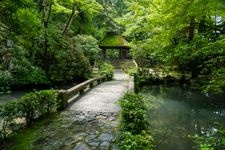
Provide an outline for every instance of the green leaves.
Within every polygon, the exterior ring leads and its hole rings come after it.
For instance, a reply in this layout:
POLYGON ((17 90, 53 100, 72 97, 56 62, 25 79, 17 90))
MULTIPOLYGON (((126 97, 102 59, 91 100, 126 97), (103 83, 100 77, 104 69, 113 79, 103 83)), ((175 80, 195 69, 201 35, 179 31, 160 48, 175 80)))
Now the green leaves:
POLYGON ((22 35, 26 35, 27 37, 27 35, 31 36, 38 35, 39 31, 39 30, 41 27, 41 21, 36 10, 29 9, 23 8, 22 9, 18 9, 16 13, 15 17, 17 17, 18 21, 19 26, 20 24, 21 29, 21 33, 22 35))
POLYGON ((102 64, 99 68, 99 70, 100 74, 105 76, 106 78, 106 80, 112 80, 113 76, 114 67, 110 64, 106 63, 102 64))
POLYGON ((140 96, 132 93, 127 93, 120 101, 120 105, 122 109, 121 113, 122 117, 123 130, 131 132, 135 134, 141 133, 142 130, 146 130, 148 124, 146 119, 145 118, 145 106, 143 100, 144 99, 140 96))
POLYGON ((122 118, 120 127, 119 140, 118 138, 120 148, 126 150, 141 150, 143 149, 150 150, 154 148, 154 141, 149 132, 148 133, 148 128, 149 128, 147 120, 145 118, 146 111, 145 104, 142 97, 141 96, 134 93, 126 93, 123 98, 120 99, 121 112, 121 116, 122 118))
POLYGON ((26 123, 26 125, 28 125, 33 121, 41 117, 45 117, 49 115, 52 112, 56 111, 57 105, 57 98, 58 92, 54 90, 42 90, 44 91, 39 91, 33 92, 26 94, 19 99, 10 102, 0 106, 0 117, 1 125, 2 125, 0 129, 0 141, 5 139, 11 133, 20 128, 21 128, 18 123, 18 119, 22 119, 22 122, 19 123, 22 124, 26 123), (24 118, 25 122, 23 120, 24 118))
POLYGON ((204 91, 207 92, 215 92, 217 93, 224 92, 225 88, 225 68, 223 67, 222 67, 218 69, 213 72, 212 75, 211 81, 209 81, 209 84, 204 87, 204 91))
POLYGON ((216 131, 212 129, 208 129, 210 130, 206 130, 203 134, 199 135, 196 135, 191 137, 194 141, 194 142, 198 144, 198 149, 203 150, 209 150, 224 149, 225 147, 225 132, 224 130, 220 130, 216 131))
POLYGON ((78 46, 79 44, 79 48, 83 51, 84 55, 88 58, 92 65, 94 65, 94 61, 98 59, 99 58, 100 48, 99 49, 97 38, 96 40, 93 36, 89 35, 78 35, 75 37, 75 41, 76 39, 78 46))
POLYGON ((124 150, 144 150, 142 149, 149 150, 154 149, 154 144, 153 146, 154 141, 152 137, 149 134, 144 131, 142 131, 141 134, 135 135, 134 135, 129 132, 124 132, 120 135, 120 139, 121 139, 123 140, 119 142, 119 144, 120 148, 124 150))
MULTIPOLYGON (((125 26, 125 30, 124 35, 128 36, 131 40, 132 54, 139 64, 140 66, 147 63, 142 63, 144 59, 144 62, 157 60, 157 64, 164 65, 177 66, 182 73, 188 73, 192 74, 192 78, 196 78, 200 75, 211 76, 213 81, 207 84, 216 83, 216 79, 219 83, 219 78, 215 78, 214 71, 215 71, 225 65, 224 56, 225 55, 223 38, 224 32, 224 20, 225 16, 224 5, 220 0, 213 1, 207 0, 181 0, 177 1, 171 0, 163 0, 145 1, 147 0, 131 1, 128 0, 127 6, 128 6, 127 12, 124 16, 117 20, 119 23, 125 26)), ((221 89, 224 88, 222 84, 218 84, 221 89)), ((153 67, 151 65, 147 66, 145 67, 153 67)))

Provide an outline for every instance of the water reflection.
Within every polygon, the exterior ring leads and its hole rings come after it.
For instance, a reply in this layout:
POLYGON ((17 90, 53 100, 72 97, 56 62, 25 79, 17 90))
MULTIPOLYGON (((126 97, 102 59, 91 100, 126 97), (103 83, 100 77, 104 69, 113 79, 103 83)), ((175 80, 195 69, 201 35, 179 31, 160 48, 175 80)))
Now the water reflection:
POLYGON ((0 95, 0 105, 4 104, 8 102, 19 98, 24 95, 24 94, 28 92, 29 91, 14 91, 16 92, 12 92, 11 94, 6 94, 0 95))
POLYGON ((148 111, 148 116, 157 144, 157 149, 162 150, 185 150, 196 149, 196 145, 191 141, 190 135, 201 134, 206 132, 210 130, 215 132, 219 129, 225 129, 225 104, 224 95, 213 96, 202 94, 201 92, 172 86, 173 87, 159 86, 152 86, 150 87, 145 87, 142 92, 144 96, 147 103, 148 111))

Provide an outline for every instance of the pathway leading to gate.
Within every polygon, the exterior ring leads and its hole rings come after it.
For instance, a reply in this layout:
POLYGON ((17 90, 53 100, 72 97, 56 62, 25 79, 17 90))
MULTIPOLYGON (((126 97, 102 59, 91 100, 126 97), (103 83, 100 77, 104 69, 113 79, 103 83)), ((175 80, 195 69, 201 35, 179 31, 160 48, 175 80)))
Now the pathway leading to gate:
POLYGON ((31 149, 55 149, 78 150, 101 149, 101 150, 108 149, 117 149, 116 147, 115 138, 116 140, 115 134, 119 125, 119 121, 117 118, 120 108, 118 105, 118 100, 127 92, 128 88, 129 76, 121 71, 117 69, 114 74, 114 78, 112 81, 104 82, 92 89, 67 108, 67 110, 61 113, 57 119, 53 120, 46 126, 42 128, 42 135, 35 140, 30 146, 31 149))
POLYGON ((116 70, 114 74, 114 80, 112 81, 105 82, 96 87, 89 92, 81 98, 73 105, 70 107, 69 108, 70 110, 83 111, 99 112, 103 112, 118 113, 119 109, 118 104, 116 103, 119 98, 127 91, 128 85, 129 76, 121 71, 120 70, 116 70))

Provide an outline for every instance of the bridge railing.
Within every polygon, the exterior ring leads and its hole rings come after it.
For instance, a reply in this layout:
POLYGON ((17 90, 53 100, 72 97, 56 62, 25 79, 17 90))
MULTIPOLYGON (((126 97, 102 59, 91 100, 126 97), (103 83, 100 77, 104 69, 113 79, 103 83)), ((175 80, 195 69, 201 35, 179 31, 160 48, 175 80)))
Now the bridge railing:
POLYGON ((97 77, 90 79, 75 86, 67 90, 59 90, 58 99, 58 105, 59 103, 58 109, 61 110, 62 110, 67 107, 67 105, 73 101, 77 96, 79 93, 79 95, 83 95, 87 89, 89 89, 93 87, 97 84, 99 84, 103 81, 105 80, 105 76, 100 76, 98 77, 97 77))
POLYGON ((135 85, 134 80, 134 76, 130 76, 130 78, 128 86, 128 91, 131 92, 135 92, 135 85))

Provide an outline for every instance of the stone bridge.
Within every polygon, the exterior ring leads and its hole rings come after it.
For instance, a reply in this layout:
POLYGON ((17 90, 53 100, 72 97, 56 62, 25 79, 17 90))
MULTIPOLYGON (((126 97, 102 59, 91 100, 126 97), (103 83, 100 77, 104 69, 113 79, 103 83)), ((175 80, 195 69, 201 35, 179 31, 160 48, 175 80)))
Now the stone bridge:
POLYGON ((98 85, 91 89, 85 94, 80 97, 74 102, 70 103, 65 110, 61 113, 59 117, 53 121, 47 126, 42 129, 43 131, 39 138, 31 144, 31 149, 47 149, 45 150, 54 149, 78 150, 101 149, 117 149, 116 142, 116 135, 117 129, 120 123, 118 117, 120 109, 118 105, 118 100, 127 92, 129 88, 133 88, 133 84, 129 84, 129 76, 121 71, 117 69, 114 74, 114 79, 111 81, 104 82, 98 85))

